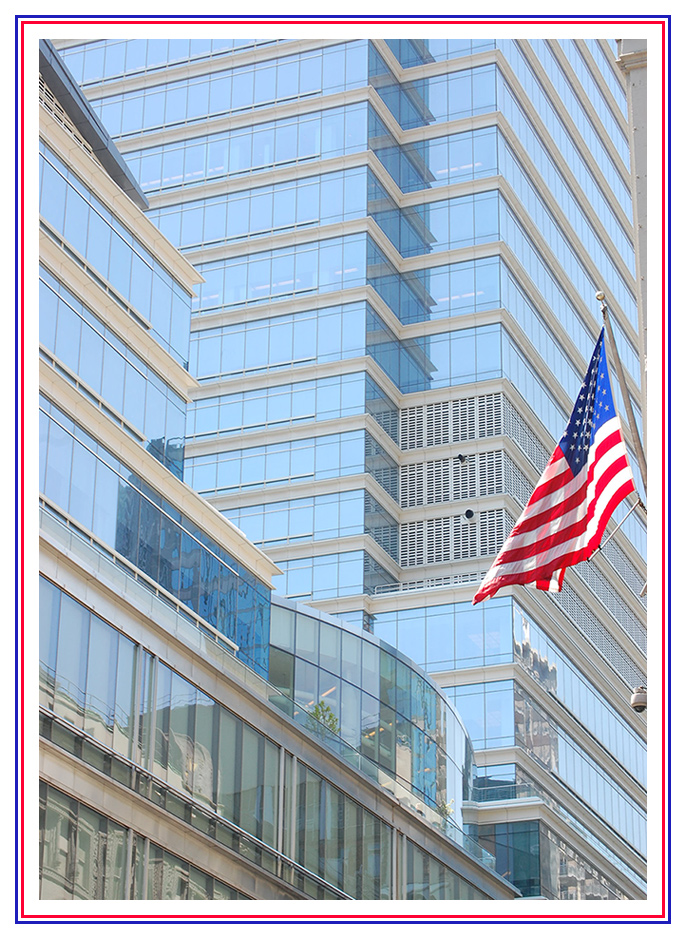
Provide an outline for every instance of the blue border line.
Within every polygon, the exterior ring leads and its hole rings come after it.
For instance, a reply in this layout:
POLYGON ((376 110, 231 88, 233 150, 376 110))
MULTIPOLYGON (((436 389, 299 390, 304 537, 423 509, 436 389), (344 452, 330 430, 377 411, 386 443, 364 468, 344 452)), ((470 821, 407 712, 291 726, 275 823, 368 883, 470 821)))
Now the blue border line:
POLYGON ((358 15, 316 14, 201 14, 190 16, 186 14, 169 15, 157 14, 113 14, 109 15, 103 14, 48 14, 21 14, 21 21, 33 20, 76 21, 87 20, 91 22, 116 19, 127 20, 206 20, 210 21, 225 20, 252 20, 263 19, 272 21, 280 19, 290 19, 307 22, 329 19, 357 22, 364 20, 406 20, 410 25, 414 22, 432 19, 440 21, 461 20, 494 20, 541 21, 545 22, 558 20, 573 21, 593 19, 625 21, 638 21, 653 20, 666 21, 671 20, 671 15, 649 14, 634 15, 630 14, 538 14, 432 14, 418 15, 396 14, 362 14, 358 15))
MULTIPOLYGON (((20 924, 32 923, 39 925, 86 925, 131 924, 152 926, 161 924, 193 926, 202 925, 237 925, 268 926, 296 924, 301 925, 340 925, 355 926, 359 924, 366 924, 375 926, 403 924, 414 925, 457 925, 496 925, 509 926, 521 924, 542 925, 628 925, 639 924, 644 926, 655 925, 667 925, 669 921, 660 919, 657 913, 651 918, 631 920, 602 919, 574 920, 560 918, 538 919, 524 918, 495 920, 482 918, 445 918, 437 921, 432 914, 418 915, 414 918, 380 917, 376 919, 352 918, 355 914, 315 917, 304 919, 287 917, 268 919, 247 919, 243 916, 220 918, 210 921, 204 920, 200 913, 197 918, 181 919, 145 919, 102 918, 98 919, 84 918, 79 920, 46 918, 41 920, 29 919, 21 920, 20 924)), ((628 900, 623 902, 631 903, 635 901, 628 900)), ((78 901, 59 901, 64 903, 78 901)))
POLYGON ((19 595, 20 573, 19 526, 19 490, 20 484, 19 469, 19 324, 20 303, 19 296, 20 246, 19 239, 19 160, 20 154, 19 139, 19 87, 20 67, 18 51, 19 47, 19 16, 15 20, 14 50, 15 54, 15 83, 14 106, 15 129, 14 138, 15 173, 14 189, 15 249, 14 280, 14 424, 15 431, 14 456, 15 483, 14 488, 14 523, 15 543, 14 550, 15 572, 15 629, 14 672, 15 687, 14 700, 15 713, 14 728, 15 744, 14 793, 15 837, 15 887, 14 891, 15 923, 19 923, 20 869, 19 845, 20 841, 19 791, 20 777, 19 762, 20 702, 19 659, 20 637, 20 599, 19 595))
POLYGON ((671 822, 672 818, 671 785, 672 756, 671 749, 671 649, 672 593, 671 573, 672 565, 672 526, 671 522, 672 490, 671 482, 672 450, 671 425, 672 404, 671 395, 671 313, 672 309, 671 296, 672 277, 671 260, 672 234, 671 189, 672 188, 671 159, 672 127, 671 120, 671 15, 667 18, 666 51, 666 86, 667 90, 666 113, 666 247, 666 297, 667 305, 666 328, 666 397, 667 401, 666 454, 667 471, 666 480, 667 572, 667 602, 665 684, 663 691, 665 697, 666 789, 666 846, 665 869, 666 891, 666 922, 671 923, 672 897, 671 893, 672 851, 671 822))

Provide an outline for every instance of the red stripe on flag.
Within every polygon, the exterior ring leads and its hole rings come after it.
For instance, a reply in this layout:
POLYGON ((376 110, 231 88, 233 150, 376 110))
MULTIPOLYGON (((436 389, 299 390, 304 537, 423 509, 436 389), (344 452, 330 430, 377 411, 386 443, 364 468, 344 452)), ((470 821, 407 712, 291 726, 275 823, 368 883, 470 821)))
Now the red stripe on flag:
MULTIPOLYGON (((568 461, 582 460, 574 449, 581 444, 566 436, 575 430, 571 417, 563 439, 569 442, 568 455, 563 452, 564 442, 556 447, 527 504, 475 595, 474 603, 496 593, 503 586, 536 582, 537 588, 552 591, 561 589, 566 568, 587 559, 598 546, 610 517, 621 501, 635 489, 632 478, 619 418, 615 414, 591 431, 588 423, 580 429, 580 440, 590 440, 588 451, 584 449, 583 464, 575 476, 568 461)), ((604 357, 603 335, 602 331, 585 381, 596 388, 597 367, 593 371, 593 363, 604 357)))

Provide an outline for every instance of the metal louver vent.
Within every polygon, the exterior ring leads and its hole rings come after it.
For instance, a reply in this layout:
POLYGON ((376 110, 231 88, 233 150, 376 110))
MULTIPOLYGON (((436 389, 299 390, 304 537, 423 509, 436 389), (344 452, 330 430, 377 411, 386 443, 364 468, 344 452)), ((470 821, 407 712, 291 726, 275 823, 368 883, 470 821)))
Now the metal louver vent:
POLYGON ((630 687, 646 684, 646 676, 634 663, 630 657, 581 599, 568 580, 563 590, 559 593, 546 595, 568 615, 571 620, 630 687))
POLYGON ((476 438, 476 397, 471 397, 464 399, 460 399, 453 402, 453 420, 452 439, 456 441, 472 440, 476 438))
POLYGON ((400 447, 404 450, 424 448, 424 418, 425 406, 417 406, 405 408, 400 411, 400 447))
POLYGON ((454 515, 404 523, 400 524, 400 563, 402 567, 407 567, 487 556, 498 552, 515 521, 505 510, 496 509, 481 513, 475 519, 467 519, 461 515, 454 515))
POLYGON ((514 462, 501 449, 462 457, 450 457, 403 465, 400 469, 400 505, 404 508, 445 503, 501 493, 509 493, 521 503, 525 503, 533 488, 514 462))
POLYGON ((449 401, 425 404, 401 409, 399 416, 400 425, 399 436, 401 449, 406 450, 501 435, 504 431, 504 397, 500 392, 449 401))
POLYGON ((647 648, 647 627, 636 615, 629 605, 609 582, 596 563, 582 563, 576 567, 576 572, 603 604, 630 639, 645 653, 647 648))
POLYGON ((503 432, 515 442, 532 463, 539 473, 543 471, 550 457, 550 450, 544 446, 509 400, 505 397, 503 402, 504 418, 504 425, 503 432))
POLYGON ((400 506, 406 508, 424 504, 424 486, 425 464, 421 463, 402 465, 400 468, 400 506))
POLYGON ((487 453, 480 453, 478 457, 479 495, 490 495, 503 492, 503 451, 492 451, 487 453))
POLYGON ((400 557, 400 565, 404 567, 417 566, 425 563, 424 559, 425 557, 424 545, 425 541, 425 524, 423 521, 402 523, 399 527, 400 557))
POLYGON ((478 396, 479 406, 479 437, 497 436, 504 432, 502 416, 503 412, 503 396, 501 392, 478 396))
POLYGON ((451 489, 451 460, 447 458, 445 459, 430 461, 426 464, 425 473, 425 480, 426 504, 433 504, 451 501, 452 496, 451 489))
POLYGON ((426 431, 426 446, 432 446, 444 444, 451 442, 451 411, 450 402, 440 402, 426 405, 425 423, 426 431))

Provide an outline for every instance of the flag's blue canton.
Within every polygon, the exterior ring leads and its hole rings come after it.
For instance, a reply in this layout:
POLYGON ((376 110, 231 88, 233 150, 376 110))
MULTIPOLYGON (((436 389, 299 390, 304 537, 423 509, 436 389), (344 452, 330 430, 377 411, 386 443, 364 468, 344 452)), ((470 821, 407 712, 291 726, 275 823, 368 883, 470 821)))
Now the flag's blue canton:
POLYGON ((567 427, 559 443, 559 447, 565 456, 572 472, 575 477, 586 464, 591 446, 598 428, 608 419, 615 416, 615 411, 610 386, 604 343, 604 328, 601 333, 567 427))

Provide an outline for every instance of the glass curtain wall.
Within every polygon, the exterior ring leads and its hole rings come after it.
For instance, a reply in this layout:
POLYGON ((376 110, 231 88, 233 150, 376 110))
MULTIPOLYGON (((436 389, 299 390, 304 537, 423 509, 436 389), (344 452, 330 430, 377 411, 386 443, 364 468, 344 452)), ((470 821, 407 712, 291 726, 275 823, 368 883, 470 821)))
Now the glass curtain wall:
POLYGON ((93 534, 216 629, 239 645, 238 655, 260 674, 267 675, 270 598, 269 589, 188 519, 52 403, 41 395, 40 432, 40 491, 51 504, 65 512, 87 532, 93 534))
MULTIPOLYGON (((159 793, 156 802, 183 818, 177 794, 239 827, 255 844, 277 849, 281 830, 287 855, 340 890, 359 899, 392 899, 392 829, 375 815, 218 702, 47 580, 41 577, 40 702, 43 711, 150 773, 159 793)), ((282 609, 278 635, 298 635, 297 651, 310 661, 281 649, 273 664, 273 680, 312 713, 312 733, 322 725, 344 737, 352 737, 369 759, 410 779, 418 796, 434 803, 454 791, 449 808, 459 818, 463 790, 472 775, 468 740, 461 725, 426 679, 372 641, 305 616, 282 609), (346 708, 346 725, 334 730, 343 713, 335 708, 357 696, 357 728, 348 725, 354 710, 346 708), (321 687, 331 679, 341 688, 313 688, 313 700, 305 702, 308 667, 321 687), (382 733, 394 734, 398 725, 399 766, 382 733), (446 759, 445 749, 466 759, 461 767, 446 759), (426 751, 421 763, 410 769, 412 755, 426 751), (404 688, 405 705, 396 700, 398 687, 404 688), (295 681, 284 679, 295 663, 295 681), (393 668, 405 669, 399 685, 393 668)), ((58 793, 50 799, 48 815, 43 818, 45 897, 75 895, 75 863, 83 878, 95 876, 87 862, 77 862, 68 845, 81 824, 84 839, 98 835, 102 849, 116 853, 104 863, 111 880, 83 886, 83 897, 124 897, 126 830, 58 793)), ((196 890, 221 890, 160 847, 149 846, 147 889, 133 880, 136 897, 187 899, 196 890)), ((441 864, 430 872, 468 895, 473 889, 441 864)), ((276 854, 257 853, 258 863, 276 873, 276 854)), ((53 731, 52 740, 60 745, 60 735, 53 731)), ((136 869, 135 851, 129 863, 136 869)))
POLYGON ((48 784, 40 782, 40 880, 39 893, 42 900, 247 900, 251 898, 180 857, 170 852, 48 784), (127 892, 127 877, 130 884, 127 892))

